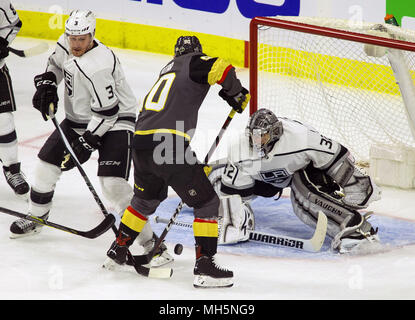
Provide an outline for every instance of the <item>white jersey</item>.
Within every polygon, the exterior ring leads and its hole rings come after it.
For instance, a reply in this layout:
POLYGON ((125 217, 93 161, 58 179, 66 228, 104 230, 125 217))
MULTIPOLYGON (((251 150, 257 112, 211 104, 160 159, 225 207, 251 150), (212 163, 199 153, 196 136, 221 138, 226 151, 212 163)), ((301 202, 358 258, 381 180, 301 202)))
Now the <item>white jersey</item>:
MULTIPOLYGON (((16 11, 10 1, 6 0, 0 0, 0 36, 9 42, 9 44, 14 40, 21 27, 20 19, 16 11)), ((0 68, 2 68, 5 63, 4 59, 0 59, 0 68)))
POLYGON ((86 129, 97 135, 101 136, 110 130, 126 130, 133 131, 138 107, 136 99, 126 80, 119 60, 110 49, 95 39, 93 48, 88 51, 80 57, 76 57, 71 54, 67 37, 63 34, 59 39, 54 53, 49 57, 47 71, 51 71, 57 76, 58 85, 64 78, 65 88, 64 104, 66 117, 70 122, 72 127, 79 133, 86 129))
POLYGON ((255 154, 249 144, 248 137, 244 134, 240 135, 239 139, 229 146, 228 155, 228 163, 222 175, 221 179, 224 186, 234 189, 241 190, 252 188, 257 180, 265 182, 279 188, 284 188, 290 185, 293 174, 297 171, 305 168, 311 163, 317 168, 324 170, 329 168, 337 159, 341 150, 345 148, 335 141, 325 137, 312 128, 299 122, 283 118, 279 118, 283 125, 283 134, 266 157, 262 158, 259 155, 255 154))

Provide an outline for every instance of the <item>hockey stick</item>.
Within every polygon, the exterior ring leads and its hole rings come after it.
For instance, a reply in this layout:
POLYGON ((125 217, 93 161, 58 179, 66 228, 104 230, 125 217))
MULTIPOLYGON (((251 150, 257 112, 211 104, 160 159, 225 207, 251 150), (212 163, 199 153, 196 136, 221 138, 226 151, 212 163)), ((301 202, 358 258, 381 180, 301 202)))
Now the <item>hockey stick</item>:
POLYGON ((96 238, 106 232, 113 224, 115 219, 112 215, 106 216, 104 220, 100 224, 94 228, 88 231, 81 231, 57 224, 38 217, 14 211, 6 208, 0 207, 0 212, 31 221, 39 224, 57 229, 63 231, 80 236, 87 238, 92 239, 96 238))
MULTIPOLYGON (((105 207, 94 188, 92 184, 81 165, 73 150, 64 133, 60 127, 56 118, 55 115, 49 115, 58 132, 67 150, 92 194, 96 202, 100 208, 106 219, 111 216, 112 220, 112 223, 104 232, 111 227, 116 237, 117 235, 117 229, 114 225, 115 220, 115 216, 107 211, 105 207)), ((133 261, 133 266, 138 274, 148 277, 157 278, 167 278, 171 277, 172 273, 172 268, 148 268, 136 263, 135 263, 133 255, 128 251, 128 255, 129 259, 133 261)), ((53 109, 53 105, 51 103, 51 109, 53 109)))
MULTIPOLYGON (((107 211, 105 207, 94 188, 91 182, 82 167, 71 146, 62 130, 59 125, 57 120, 54 115, 50 117, 66 148, 71 157, 82 176, 88 188, 92 194, 96 202, 100 208, 105 217, 111 214, 114 218, 115 223, 115 216, 107 211)), ((111 225, 112 229, 116 232, 116 229, 114 225, 111 225)))
POLYGON ((8 47, 9 51, 20 57, 30 57, 41 54, 45 52, 49 49, 49 45, 45 42, 42 42, 30 48, 23 50, 16 49, 11 47, 8 47))
MULTIPOLYGON (((141 264, 145 264, 149 263, 155 254, 155 253, 163 241, 184 205, 182 200, 178 205, 173 214, 162 233, 156 242, 152 250, 147 254, 143 255, 139 255, 133 256, 135 262, 141 264)), ((236 111, 232 109, 228 115, 221 129, 214 142, 210 148, 204 160, 204 163, 207 164, 210 158, 214 152, 222 137, 234 116, 236 111)))
MULTIPOLYGON (((270 234, 254 230, 250 230, 249 241, 257 242, 274 246, 281 246, 286 247, 312 252, 316 252, 320 251, 325 239, 327 230, 327 218, 325 214, 319 211, 318 219, 314 233, 311 239, 304 239, 291 237, 283 235, 270 234)), ((183 222, 173 222, 173 224, 182 227, 188 228, 192 228, 192 224, 183 222)), ((168 219, 162 218, 156 215, 155 220, 156 223, 167 223, 170 221, 168 219)))

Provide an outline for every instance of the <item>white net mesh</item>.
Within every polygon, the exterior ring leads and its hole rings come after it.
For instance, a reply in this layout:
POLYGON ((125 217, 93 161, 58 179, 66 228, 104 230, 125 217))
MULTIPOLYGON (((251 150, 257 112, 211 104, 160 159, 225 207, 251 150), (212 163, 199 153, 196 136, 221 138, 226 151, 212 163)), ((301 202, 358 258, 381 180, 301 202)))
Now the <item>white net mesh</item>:
MULTIPOLYGON (((380 143, 415 147, 415 143, 407 118, 404 103, 386 52, 387 48, 322 36, 259 25, 258 32, 258 108, 264 107, 273 110, 277 116, 293 118, 310 124, 323 134, 342 143, 349 148, 358 160, 365 161, 369 160, 369 149, 372 144, 380 143)), ((379 24, 357 23, 353 24, 346 20, 294 17, 277 17, 289 20, 359 33, 364 33, 410 41, 415 40, 415 32, 389 25, 381 24, 388 29, 381 28, 379 24)), ((413 84, 415 64, 415 52, 400 50, 413 84)))

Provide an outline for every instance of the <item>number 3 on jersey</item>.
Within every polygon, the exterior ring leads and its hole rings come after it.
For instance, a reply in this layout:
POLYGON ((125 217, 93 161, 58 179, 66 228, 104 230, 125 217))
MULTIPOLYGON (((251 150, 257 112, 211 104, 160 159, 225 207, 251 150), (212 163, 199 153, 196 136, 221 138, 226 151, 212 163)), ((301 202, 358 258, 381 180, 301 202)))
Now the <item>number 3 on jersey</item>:
POLYGON ((160 77, 147 96, 144 103, 144 107, 146 110, 150 110, 158 112, 162 110, 165 106, 172 84, 175 79, 176 75, 175 73, 167 73, 160 77))

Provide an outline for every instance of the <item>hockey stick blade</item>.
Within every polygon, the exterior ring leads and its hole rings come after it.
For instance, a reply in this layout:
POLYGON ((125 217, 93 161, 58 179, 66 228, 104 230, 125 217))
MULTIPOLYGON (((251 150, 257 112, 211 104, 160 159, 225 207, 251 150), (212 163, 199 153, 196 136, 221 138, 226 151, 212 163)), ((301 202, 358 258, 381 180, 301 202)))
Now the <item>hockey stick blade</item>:
POLYGON ((308 242, 310 246, 310 250, 314 248, 314 252, 318 252, 321 248, 323 245, 327 232, 327 224, 328 222, 327 217, 322 211, 318 211, 318 220, 317 222, 315 231, 312 238, 308 240, 308 242))
POLYGON ((114 215, 111 214, 105 217, 105 218, 99 225, 92 229, 88 231, 81 231, 51 222, 41 218, 26 214, 21 213, 16 211, 1 207, 0 208, 0 212, 31 221, 49 227, 63 231, 80 236, 85 238, 92 239, 97 238, 108 230, 114 225, 115 219, 114 215))
POLYGON ((140 263, 137 262, 132 254, 128 251, 128 258, 130 261, 129 265, 132 265, 137 273, 143 276, 151 278, 166 279, 171 277, 173 273, 173 269, 171 268, 155 268, 151 267, 149 268, 144 266, 140 263))
MULTIPOLYGON (((320 251, 325 239, 327 230, 327 218, 325 214, 319 211, 318 219, 315 231, 311 239, 305 239, 290 237, 283 235, 279 235, 266 233, 254 230, 250 231, 249 240, 250 241, 266 244, 278 246, 282 246, 306 251, 312 252, 316 252, 320 251)), ((192 228, 192 224, 188 223, 180 222, 174 222, 174 226, 175 225, 188 228, 192 228)), ((155 219, 156 223, 167 223, 169 220, 156 216, 155 219)))
POLYGON ((35 56, 41 54, 45 52, 49 49, 49 45, 45 42, 41 42, 33 47, 23 50, 16 49, 11 47, 8 47, 9 51, 20 57, 30 57, 35 56))
POLYGON ((317 224, 313 236, 309 239, 303 239, 291 237, 283 235, 275 235, 257 231, 250 231, 249 240, 252 241, 266 244, 289 247, 292 248, 310 252, 316 252, 320 251, 325 239, 327 230, 327 218, 325 214, 320 211, 319 212, 317 224))
POLYGON ((315 230, 313 236, 309 239, 304 239, 291 237, 283 235, 274 235, 256 231, 250 231, 249 240, 252 241, 268 244, 293 248, 310 252, 316 252, 320 251, 325 239, 327 231, 327 217, 322 211, 318 211, 318 219, 315 230))

